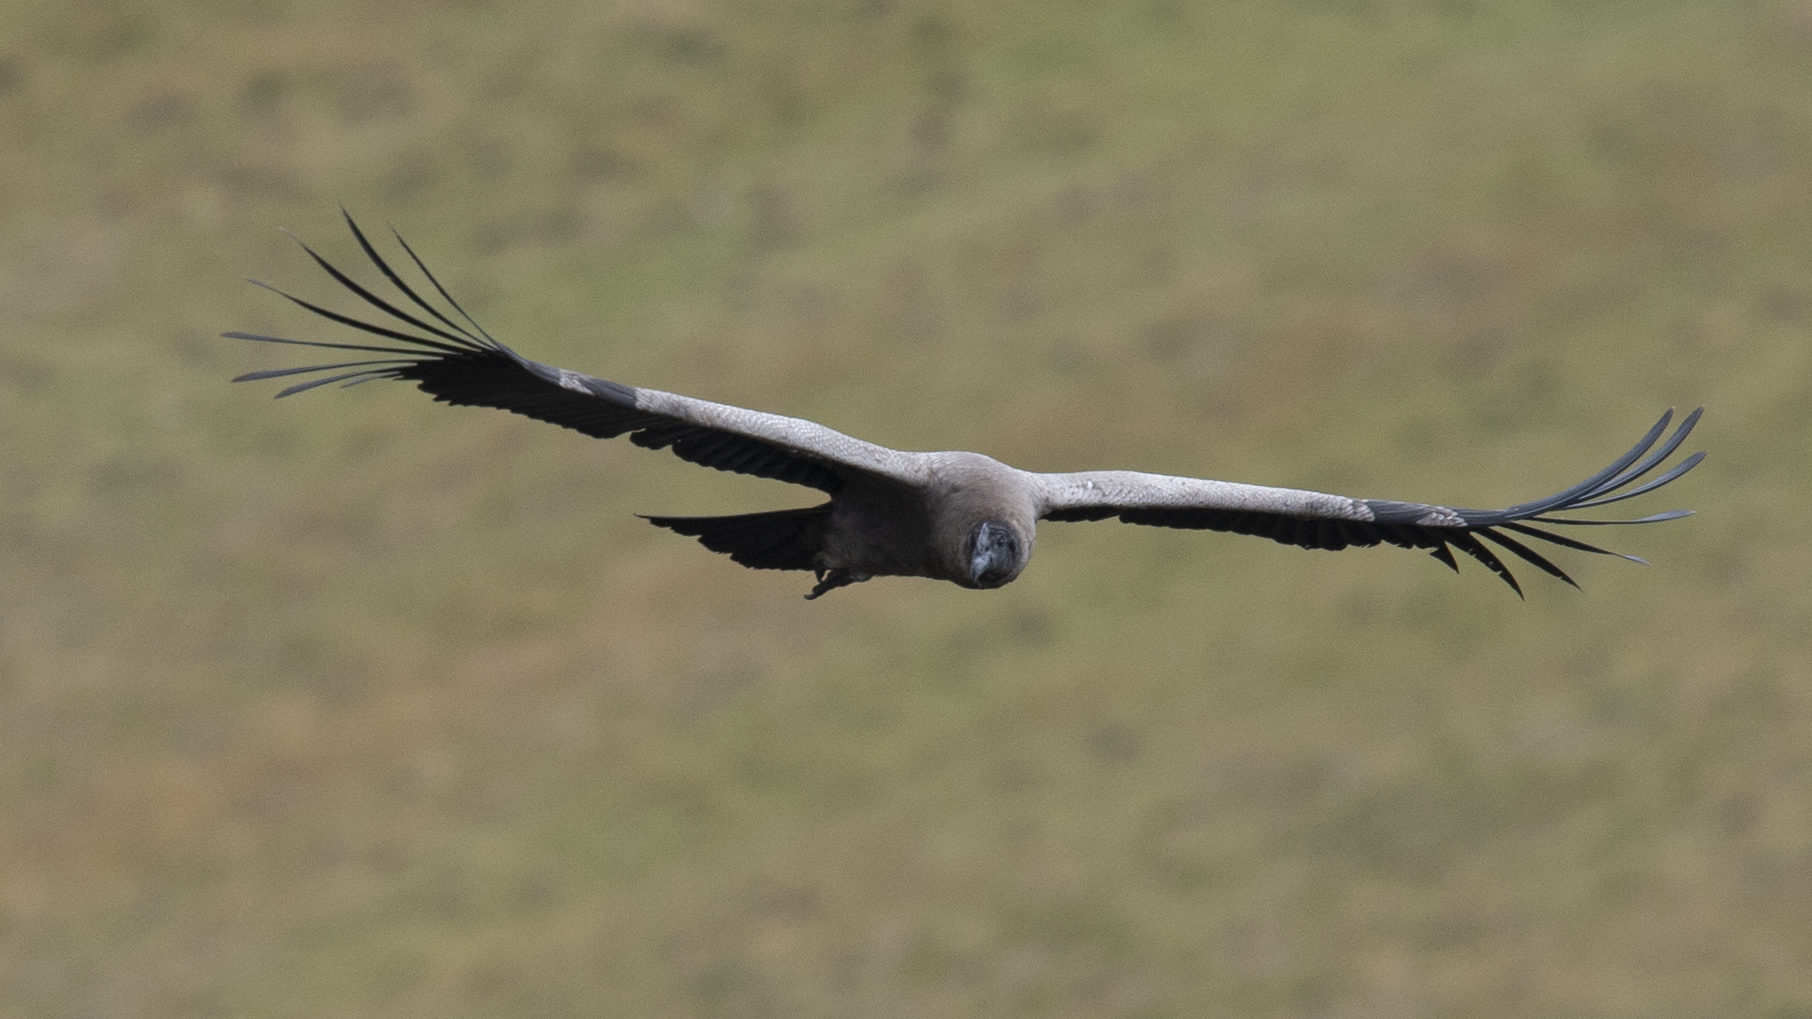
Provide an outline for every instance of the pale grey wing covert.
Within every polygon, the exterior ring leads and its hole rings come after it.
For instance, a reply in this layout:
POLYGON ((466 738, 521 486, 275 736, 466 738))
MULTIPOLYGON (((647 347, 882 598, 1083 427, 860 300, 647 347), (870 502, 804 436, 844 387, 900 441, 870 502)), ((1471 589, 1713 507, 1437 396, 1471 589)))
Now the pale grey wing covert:
POLYGON ((1702 408, 1687 415, 1669 438, 1660 441, 1673 417, 1670 409, 1631 450, 1594 475, 1552 496, 1497 510, 1461 509, 1423 503, 1353 498, 1309 491, 1125 471, 1101 471, 1036 475, 1043 490, 1043 519, 1058 521, 1120 520, 1128 523, 1255 535, 1304 548, 1334 550, 1383 544, 1424 549, 1457 571, 1454 547, 1481 563, 1521 594, 1521 586, 1503 560, 1485 541, 1555 577, 1577 587, 1568 574, 1520 538, 1537 539, 1560 547, 1643 562, 1637 557, 1611 551, 1552 531, 1553 526, 1644 524, 1681 518, 1692 511, 1672 510, 1628 520, 1590 519, 1555 515, 1596 508, 1646 494, 1681 477, 1703 460, 1704 452, 1691 454, 1658 475, 1649 476, 1677 451, 1701 416, 1702 408))
POLYGON ((303 249, 333 279, 382 315, 375 320, 340 313, 255 280, 251 281, 326 319, 373 336, 384 342, 356 343, 297 339, 244 332, 225 333, 230 338, 352 352, 353 359, 249 372, 233 381, 304 377, 278 393, 279 398, 329 384, 353 385, 376 379, 409 380, 441 402, 501 408, 604 439, 627 433, 634 444, 654 449, 668 449, 684 460, 712 468, 799 484, 835 495, 855 472, 914 484, 924 473, 918 456, 859 440, 811 421, 737 407, 602 379, 528 360, 492 337, 453 299, 399 234, 395 239, 447 307, 446 312, 426 299, 383 259, 349 215, 344 218, 365 255, 397 291, 401 300, 381 298, 304 244, 303 249))

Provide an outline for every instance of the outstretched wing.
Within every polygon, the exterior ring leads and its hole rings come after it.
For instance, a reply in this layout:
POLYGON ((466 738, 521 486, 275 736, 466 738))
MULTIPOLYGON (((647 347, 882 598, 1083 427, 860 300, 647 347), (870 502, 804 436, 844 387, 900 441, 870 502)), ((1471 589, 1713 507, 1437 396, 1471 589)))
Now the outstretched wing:
POLYGON ((1043 518, 1062 522, 1115 518, 1128 523, 1251 534, 1302 547, 1332 550, 1383 543, 1426 550, 1449 567, 1458 568, 1451 549, 1456 548, 1479 561, 1521 594, 1521 587, 1505 563, 1481 538, 1577 588, 1569 575, 1517 537, 1537 539, 1566 548, 1644 562, 1549 530, 1546 525, 1649 524, 1690 515, 1689 510, 1673 510, 1631 520, 1577 519, 1553 514, 1595 508, 1642 495, 1676 480, 1702 461, 1704 452, 1692 454, 1657 476, 1648 477, 1680 447, 1701 416, 1702 409, 1691 412, 1665 442, 1659 442, 1674 414, 1670 409, 1629 452, 1590 478, 1551 496, 1499 510, 1458 509, 1420 503, 1359 499, 1314 492, 1136 472, 1106 471, 1035 475, 1044 490, 1043 518))
POLYGON ((347 360, 250 372, 233 381, 304 377, 276 395, 282 397, 332 383, 352 385, 376 379, 408 380, 441 402, 501 408, 605 439, 628 433, 632 442, 650 449, 670 449, 682 459, 709 467, 804 485, 835 494, 855 472, 916 484, 923 474, 922 457, 865 442, 812 422, 605 380, 528 360, 491 337, 449 294, 399 234, 396 240, 449 311, 427 300, 381 257, 356 223, 342 212, 363 253, 401 297, 384 298, 351 278, 303 243, 302 248, 328 275, 379 314, 362 317, 336 312, 255 280, 251 281, 326 319, 377 338, 377 342, 303 340, 241 332, 225 332, 226 337, 268 343, 300 345, 349 352, 347 360))

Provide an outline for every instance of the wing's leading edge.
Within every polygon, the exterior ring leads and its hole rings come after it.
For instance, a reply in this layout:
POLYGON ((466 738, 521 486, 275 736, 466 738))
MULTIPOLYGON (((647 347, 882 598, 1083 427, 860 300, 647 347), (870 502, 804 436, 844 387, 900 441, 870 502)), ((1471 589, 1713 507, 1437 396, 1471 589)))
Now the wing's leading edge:
POLYGON ((345 360, 248 372, 233 381, 300 378, 276 394, 280 398, 330 384, 349 386, 378 379, 409 380, 442 402, 504 409, 604 439, 626 434, 639 446, 670 449, 685 460, 709 467, 804 485, 834 494, 854 471, 911 481, 922 468, 914 455, 861 441, 813 422, 605 380, 528 360, 492 337, 464 310, 398 233, 395 240, 450 313, 435 305, 384 259, 349 214, 342 213, 363 254, 397 292, 388 298, 359 283, 304 243, 301 248, 330 277, 378 314, 364 317, 342 313, 253 279, 258 285, 323 318, 375 338, 375 342, 307 340, 236 331, 222 334, 228 338, 350 352, 345 360))
POLYGON ((1523 589, 1503 559, 1486 542, 1560 580, 1577 587, 1571 576, 1520 538, 1532 538, 1561 547, 1642 562, 1638 557, 1616 552, 1552 531, 1551 526, 1635 524, 1655 523, 1687 516, 1691 510, 1673 510, 1633 519, 1585 519, 1555 515, 1601 507, 1649 493, 1680 478, 1703 461, 1704 452, 1691 454, 1658 475, 1649 476, 1677 451, 1702 416, 1702 408, 1690 412, 1667 439, 1660 442, 1674 416, 1670 408, 1631 450, 1591 477, 1549 497, 1497 510, 1459 509, 1423 503, 1348 498, 1324 493, 1123 471, 1041 475, 1046 491, 1045 519, 1064 521, 1118 519, 1127 523, 1251 534, 1306 548, 1329 549, 1385 544, 1423 549, 1457 571, 1453 548, 1482 563, 1520 595, 1523 589))

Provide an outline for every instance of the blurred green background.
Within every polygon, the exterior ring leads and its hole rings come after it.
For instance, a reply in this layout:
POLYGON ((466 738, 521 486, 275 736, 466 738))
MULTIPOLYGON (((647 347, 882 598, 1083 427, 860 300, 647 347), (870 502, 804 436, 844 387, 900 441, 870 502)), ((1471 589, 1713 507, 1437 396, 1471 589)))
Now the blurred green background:
POLYGON ((1812 1015, 1812 471, 1812 4, 1805 0, 1024 2, 173 3, 16 0, 0 10, 0 1013, 15 1015, 1812 1015), (281 401, 230 376, 307 357, 217 338, 227 328, 332 337, 334 329, 239 281, 245 274, 349 306, 277 227, 354 262, 336 206, 403 231, 480 321, 530 356, 597 375, 803 416, 897 447, 982 449, 1028 469, 1127 467, 1466 505, 1499 505, 1556 490, 1620 453, 1665 406, 1706 404, 1704 467, 1638 509, 1697 508, 1692 520, 1600 536, 1656 566, 1565 554, 1584 594, 1525 570, 1526 603, 1474 565, 1458 576, 1402 550, 1315 554, 1253 539, 1106 525, 1047 525, 1031 570, 999 593, 885 579, 806 604, 804 575, 749 572, 630 516, 803 506, 814 496, 383 384, 281 401))

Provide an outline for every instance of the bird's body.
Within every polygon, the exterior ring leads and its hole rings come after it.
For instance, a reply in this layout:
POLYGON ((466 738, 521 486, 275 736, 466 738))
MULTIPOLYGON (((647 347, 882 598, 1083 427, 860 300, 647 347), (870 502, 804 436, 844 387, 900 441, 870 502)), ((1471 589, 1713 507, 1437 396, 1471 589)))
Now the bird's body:
POLYGON ((279 397, 334 382, 350 385, 382 377, 412 381, 440 401, 506 409, 603 438, 628 434, 631 441, 701 465, 815 488, 830 497, 819 506, 718 517, 646 517, 754 569, 812 570, 818 581, 808 597, 878 576, 928 577, 980 589, 1000 587, 1018 577, 1031 559, 1039 521, 1119 520, 1136 524, 1252 534, 1307 548, 1335 549, 1383 544, 1424 549, 1455 568, 1454 547, 1484 564, 1521 593, 1513 574, 1481 538, 1569 584, 1572 578, 1516 536, 1588 552, 1619 555, 1534 525, 1645 523, 1677 518, 1687 511, 1671 511, 1625 522, 1556 517, 1555 513, 1601 506, 1649 492, 1685 474, 1704 456, 1694 453, 1654 478, 1647 477, 1677 450, 1700 416, 1694 410, 1663 443, 1671 411, 1632 450, 1595 476, 1552 496, 1500 510, 1467 510, 1422 503, 1356 499, 1319 492, 1118 470, 1047 474, 1020 470, 976 452, 903 452, 858 439, 813 422, 600 379, 525 359, 478 327, 398 236, 399 243, 460 322, 421 296, 381 258, 358 227, 346 218, 362 250, 407 303, 381 298, 303 246, 326 273, 399 326, 361 320, 276 291, 309 311, 397 345, 298 340, 236 332, 228 337, 360 352, 359 360, 252 372, 235 381, 298 375, 315 376, 281 391, 279 397))

